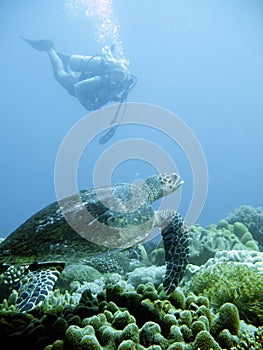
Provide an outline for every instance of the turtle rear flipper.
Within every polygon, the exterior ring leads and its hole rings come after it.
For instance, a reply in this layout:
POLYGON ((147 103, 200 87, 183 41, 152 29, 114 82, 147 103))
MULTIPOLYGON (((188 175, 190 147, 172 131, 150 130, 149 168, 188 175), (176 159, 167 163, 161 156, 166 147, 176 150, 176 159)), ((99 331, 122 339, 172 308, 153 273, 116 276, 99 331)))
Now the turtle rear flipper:
POLYGON ((62 270, 64 269, 65 263, 56 262, 52 263, 39 263, 35 262, 35 263, 28 265, 21 266, 17 265, 15 266, 11 266, 4 272, 3 277, 4 285, 8 285, 9 289, 16 289, 18 293, 18 297, 16 303, 16 305, 21 312, 25 311, 29 311, 36 307, 41 305, 42 302, 48 295, 52 290, 62 270))

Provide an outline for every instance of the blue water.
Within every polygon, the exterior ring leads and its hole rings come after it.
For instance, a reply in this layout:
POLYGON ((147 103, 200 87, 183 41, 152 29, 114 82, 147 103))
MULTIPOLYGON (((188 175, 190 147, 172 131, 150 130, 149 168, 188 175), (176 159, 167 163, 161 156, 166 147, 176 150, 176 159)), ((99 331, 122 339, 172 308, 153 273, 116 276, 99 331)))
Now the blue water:
MULTIPOLYGON (((129 95, 129 102, 145 102, 161 107, 179 116, 189 127, 198 139, 204 151, 208 167, 209 179, 208 195, 198 222, 203 225, 215 223, 241 204, 249 204, 253 206, 262 206, 263 183, 262 179, 263 81, 263 4, 261 0, 180 0, 154 1, 113 0, 113 10, 118 23, 118 34, 123 44, 123 51, 130 64, 131 71, 138 79, 137 85, 129 95)), ((85 109, 57 83, 53 77, 47 54, 35 51, 20 39, 20 35, 33 39, 51 38, 57 50, 65 53, 93 55, 100 52, 102 47, 92 21, 82 11, 77 15, 65 12, 65 1, 2 0, 0 4, 1 70, 1 95, 0 162, 1 166, 0 235, 5 236, 36 212, 56 199, 54 187, 54 167, 59 147, 65 136, 78 121, 87 115, 85 109)), ((191 165, 178 145, 160 130, 131 125, 119 127, 113 139, 103 146, 96 142, 91 143, 81 158, 78 175, 78 184, 80 188, 92 186, 94 167, 101 154, 118 141, 136 137, 142 140, 149 140, 163 149, 175 162, 184 181, 179 209, 183 215, 187 212, 194 186, 191 165)), ((156 172, 156 164, 150 164, 137 156, 119 164, 112 172, 112 182, 131 181, 145 178, 156 172)), ((116 164, 116 159, 112 153, 109 160, 116 164)))

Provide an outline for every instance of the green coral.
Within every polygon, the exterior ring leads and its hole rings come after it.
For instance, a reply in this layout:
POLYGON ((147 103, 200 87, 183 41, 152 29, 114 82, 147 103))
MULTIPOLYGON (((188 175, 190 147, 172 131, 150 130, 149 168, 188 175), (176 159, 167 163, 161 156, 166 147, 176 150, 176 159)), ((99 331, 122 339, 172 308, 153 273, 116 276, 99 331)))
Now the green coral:
POLYGON ((236 337, 232 335, 228 329, 225 329, 221 331, 218 338, 218 342, 222 348, 226 349, 230 349, 234 347, 239 341, 236 337))
POLYGON ((107 349, 145 349, 145 345, 147 348, 151 346, 160 345, 160 349, 167 348, 168 341, 161 335, 161 329, 159 325, 153 322, 146 322, 140 330, 139 330, 134 320, 127 311, 123 313, 119 309, 114 315, 112 323, 109 323, 103 314, 91 317, 83 320, 83 327, 73 325, 68 328, 65 334, 65 347, 70 350, 79 349, 79 350, 92 349, 96 350, 107 349), (121 323, 115 320, 121 318, 121 323), (115 329, 114 324, 118 326, 119 329, 115 329))
POLYGON ((201 331, 197 336, 194 342, 193 346, 193 350, 212 350, 210 349, 217 350, 221 350, 221 348, 219 345, 210 334, 208 331, 201 331))
MULTIPOLYGON (((198 297, 193 294, 186 298, 180 289, 174 293, 170 301, 164 295, 162 289, 158 294, 153 285, 149 283, 148 285, 141 285, 137 287, 141 297, 138 301, 138 309, 132 301, 138 293, 127 292, 119 287, 114 287, 108 288, 104 296, 99 297, 101 306, 98 307, 104 312, 99 316, 94 316, 87 318, 82 321, 83 326, 90 325, 94 327, 95 332, 97 339, 102 347, 108 349, 109 345, 113 349, 126 349, 128 345, 132 349, 147 349, 160 347, 160 349, 179 349, 190 350, 191 346, 198 334, 204 330, 209 330, 214 316, 208 308, 209 303, 206 297, 198 297), (176 308, 173 304, 182 306, 182 308, 176 308), (151 299, 145 297, 151 295, 155 296, 151 299), (190 309, 185 309, 187 304, 190 309), (125 306, 127 309, 121 309, 125 306)), ((215 334, 213 338, 215 343, 219 334, 215 334)))
POLYGON ((163 245, 163 241, 161 241, 157 247, 153 250, 149 256, 150 262, 155 265, 160 266, 164 265, 165 263, 165 253, 163 245))
POLYGON ((263 209, 262 207, 258 207, 256 208, 249 205, 243 205, 227 215, 226 219, 230 224, 234 224, 236 222, 240 222, 244 224, 248 229, 249 231, 258 242, 263 248, 263 209))
POLYGON ((192 331, 195 337, 198 333, 199 333, 204 330, 209 330, 205 328, 207 327, 206 326, 204 322, 200 321, 194 321, 192 325, 192 331))
POLYGON ((164 249, 163 240, 161 239, 154 241, 149 241, 143 244, 144 247, 148 257, 148 266, 149 264, 149 263, 157 266, 161 266, 165 264, 165 253, 164 249))
POLYGON ((215 336, 219 334, 222 330, 227 329, 234 335, 238 335, 239 334, 240 324, 239 315, 237 307, 233 304, 229 303, 224 303, 220 308, 218 313, 214 319, 211 326, 211 334, 215 335, 215 336))
POLYGON ((191 227, 189 231, 192 243, 191 247, 190 256, 190 263, 197 265, 201 265, 205 263, 209 258, 213 258, 217 251, 224 250, 253 250, 258 251, 259 249, 257 242, 253 238, 247 227, 241 223, 236 223, 233 225, 229 224, 226 220, 222 220, 216 225, 211 225, 204 228, 199 225, 195 225, 191 227))
MULTIPOLYGON (((232 304, 224 304, 216 315, 210 307, 214 304, 204 295, 196 295, 191 292, 187 295, 180 287, 168 296, 160 285, 157 291, 152 282, 144 285, 139 285, 136 292, 117 286, 110 286, 96 297, 88 290, 83 293, 79 303, 58 308, 54 300, 55 309, 41 307, 33 311, 31 316, 24 316, 19 322, 19 327, 14 326, 15 319, 10 318, 9 313, 0 314, 0 335, 2 340, 7 341, 10 348, 21 348, 21 344, 26 338, 25 349, 30 350, 37 349, 44 350, 114 350, 183 350, 204 349, 230 349, 237 346, 239 339, 246 339, 238 326, 239 321, 236 307, 232 304)), ((254 344, 258 344, 259 340, 254 337, 254 344)), ((58 300, 62 297, 58 294, 58 300)))
POLYGON ((241 243, 245 245, 248 249, 255 250, 259 250, 257 242, 253 240, 253 236, 251 234, 248 230, 248 229, 243 223, 239 222, 235 222, 233 226, 233 233, 239 238, 241 243))
POLYGON ((172 338, 174 342, 183 342, 184 340, 184 339, 183 335, 179 326, 173 325, 170 328, 169 337, 171 340, 172 338))
POLYGON ((161 348, 166 348, 167 346, 167 341, 161 334, 161 327, 157 323, 150 321, 144 324, 140 331, 140 342, 143 346, 148 347, 152 345, 160 345, 161 348))
POLYGON ((239 311, 240 317, 246 321, 255 325, 260 325, 263 321, 263 296, 262 292, 263 276, 257 268, 251 267, 244 264, 239 264, 229 263, 225 263, 215 264, 199 270, 191 279, 184 288, 186 291, 193 291, 196 295, 201 294, 209 299, 212 306, 218 309, 225 303, 229 302, 235 305, 239 311))
POLYGON ((183 292, 180 288, 176 288, 168 297, 168 299, 174 307, 180 309, 184 309, 186 304, 186 300, 185 296, 183 292))
POLYGON ((193 322, 192 315, 192 314, 190 310, 185 310, 180 313, 180 324, 185 325, 190 328, 191 328, 192 320, 193 322))
POLYGON ((85 282, 91 282, 101 277, 102 277, 101 273, 99 272, 93 267, 85 265, 78 265, 74 264, 76 265, 69 265, 65 267, 65 268, 60 275, 56 285, 61 291, 70 290, 73 283, 77 283, 78 282, 81 284, 85 282))
POLYGON ((248 332, 244 332, 241 336, 239 340, 239 344, 236 346, 238 350, 249 349, 258 350, 262 350, 263 342, 263 326, 262 326, 257 329, 256 329, 254 333, 252 334, 248 332))
POLYGON ((135 344, 133 345, 139 344, 139 330, 133 317, 126 311, 117 310, 113 316, 112 322, 110 324, 104 314, 101 314, 83 319, 82 326, 70 326, 65 333, 65 345, 67 349, 81 349, 79 350, 92 349, 96 350, 103 349, 117 349, 120 345, 124 350, 127 345, 135 344))

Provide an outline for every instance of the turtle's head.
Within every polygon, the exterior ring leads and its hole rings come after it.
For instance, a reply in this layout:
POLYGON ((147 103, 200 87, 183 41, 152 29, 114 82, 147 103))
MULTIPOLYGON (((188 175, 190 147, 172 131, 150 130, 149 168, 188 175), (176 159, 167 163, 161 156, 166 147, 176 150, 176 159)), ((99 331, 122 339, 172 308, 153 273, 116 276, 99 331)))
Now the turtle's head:
POLYGON ((171 173, 161 173, 153 176, 149 178, 145 181, 145 184, 149 193, 149 201, 152 202, 162 197, 170 194, 176 190, 184 183, 183 181, 177 173, 171 173))

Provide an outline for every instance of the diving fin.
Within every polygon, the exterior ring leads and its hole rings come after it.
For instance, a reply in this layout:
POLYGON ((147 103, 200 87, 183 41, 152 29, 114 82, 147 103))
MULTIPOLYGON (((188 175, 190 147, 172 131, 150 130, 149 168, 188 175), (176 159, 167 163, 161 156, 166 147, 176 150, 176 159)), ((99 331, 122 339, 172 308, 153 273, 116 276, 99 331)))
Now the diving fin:
POLYGON ((51 48, 54 48, 54 44, 52 40, 47 39, 35 40, 30 40, 25 38, 21 36, 21 40, 22 39, 28 43, 31 47, 38 51, 46 51, 51 48))

